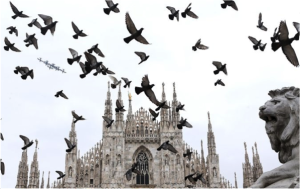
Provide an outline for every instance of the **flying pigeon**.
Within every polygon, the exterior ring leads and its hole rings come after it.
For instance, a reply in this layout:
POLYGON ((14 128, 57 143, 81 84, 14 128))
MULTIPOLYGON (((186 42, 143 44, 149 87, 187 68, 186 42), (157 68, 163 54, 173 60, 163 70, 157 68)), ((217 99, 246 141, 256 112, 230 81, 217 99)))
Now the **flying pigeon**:
POLYGON ((192 47, 192 48, 195 52, 197 49, 197 48, 201 50, 207 50, 209 47, 206 46, 201 44, 201 39, 200 39, 196 42, 195 46, 192 47))
POLYGON ((222 79, 218 79, 216 83, 215 81, 215 86, 217 86, 217 84, 224 86, 226 85, 220 80, 222 79))
POLYGON ((149 111, 153 117, 152 120, 153 121, 155 121, 159 114, 159 112, 157 113, 151 109, 149 107, 149 111))
POLYGON ((31 70, 30 71, 28 67, 21 67, 17 66, 16 69, 15 71, 14 69, 14 73, 16 74, 20 73, 22 76, 20 77, 24 80, 28 79, 27 78, 27 76, 30 76, 33 80, 34 76, 33 69, 31 70))
POLYGON ((12 51, 18 52, 22 52, 21 51, 13 45, 15 45, 15 43, 11 44, 9 40, 8 40, 6 36, 4 41, 6 45, 5 47, 4 45, 4 49, 7 51, 9 51, 10 48, 12 51))
POLYGON ((109 8, 104 8, 104 10, 105 14, 109 15, 110 13, 110 11, 112 11, 116 13, 119 13, 120 12, 118 8, 117 9, 118 3, 114 4, 112 0, 106 0, 106 2, 109 8))
POLYGON ((5 165, 3 161, 1 160, 3 159, 0 159, 1 163, 1 174, 4 175, 5 173, 5 165))
POLYGON ((78 39, 78 36, 84 37, 88 36, 84 33, 83 34, 83 30, 79 30, 77 26, 72 22, 72 27, 75 33, 75 35, 73 35, 74 40, 75 39, 78 39))
POLYGON ((124 108, 124 106, 122 106, 119 100, 116 100, 116 106, 115 111, 117 112, 121 111, 122 112, 126 111, 124 108))
POLYGON ((66 152, 71 152, 76 146, 77 145, 73 145, 67 138, 64 138, 66 143, 67 143, 68 149, 67 148, 66 152))
POLYGON ((166 101, 163 102, 158 104, 157 106, 159 106, 154 110, 157 111, 158 111, 162 108, 166 109, 170 108, 166 103, 168 102, 166 101))
POLYGON ((175 16, 177 19, 178 22, 179 20, 179 10, 177 10, 174 8, 169 6, 165 7, 171 11, 171 14, 169 14, 169 19, 172 20, 173 20, 175 16))
POLYGON ((191 149, 187 149, 187 153, 182 155, 184 156, 182 157, 184 157, 188 156, 189 162, 191 159, 191 154, 194 153, 189 150, 191 149))
POLYGON ((258 40, 253 37, 249 36, 248 37, 253 44, 254 44, 253 47, 254 50, 257 50, 259 46, 259 49, 262 51, 264 51, 265 47, 267 43, 263 44, 262 45, 261 40, 257 41, 258 40))
POLYGON ((4 138, 2 133, 0 133, 0 138, 3 142, 4 140, 4 138))
POLYGON ((196 14, 191 11, 191 6, 190 8, 191 4, 192 3, 190 3, 187 8, 186 8, 184 12, 181 13, 182 17, 185 18, 186 18, 186 14, 187 15, 193 18, 197 19, 198 17, 196 14))
POLYGON ((264 31, 267 31, 267 29, 263 24, 262 19, 262 15, 260 12, 259 16, 258 25, 257 27, 264 31))
POLYGON ((82 55, 79 55, 78 57, 78 52, 71 48, 69 48, 70 53, 72 54, 73 58, 68 58, 67 60, 70 65, 72 65, 74 61, 75 61, 79 62, 81 58, 82 55))
POLYGON ((11 31, 9 31, 10 34, 15 33, 16 36, 18 36, 18 29, 17 31, 16 27, 11 26, 6 29, 11 31))
POLYGON ((113 76, 109 76, 113 82, 111 85, 112 88, 115 89, 117 85, 121 84, 121 80, 118 80, 114 77, 113 76))
POLYGON ((63 92, 63 90, 59 91, 58 91, 55 96, 56 97, 58 98, 60 96, 66 99, 68 99, 68 98, 63 92))
POLYGON ((139 56, 141 60, 142 61, 138 64, 140 64, 145 61, 149 58, 149 56, 145 56, 147 55, 143 52, 135 52, 135 54, 139 56))
POLYGON ((216 75, 221 71, 225 72, 223 73, 227 75, 227 73, 226 64, 223 65, 222 63, 217 61, 213 61, 212 65, 213 64, 215 67, 216 65, 217 70, 214 71, 215 76, 216 75))
POLYGON ((238 8, 235 2, 234 1, 224 0, 224 2, 225 3, 221 4, 221 6, 224 10, 227 6, 230 6, 237 11, 238 11, 238 8))
POLYGON ((101 57, 106 57, 104 55, 98 47, 98 44, 97 44, 93 46, 89 49, 88 50, 89 53, 95 52, 97 54, 101 57))
POLYGON ((110 68, 106 68, 103 64, 101 64, 101 68, 99 67, 96 68, 97 71, 92 75, 97 76, 98 73, 102 73, 103 75, 112 74, 116 74, 112 71, 108 69, 110 68))
POLYGON ((127 44, 132 40, 134 39, 139 42, 143 44, 149 44, 147 40, 141 35, 144 28, 142 28, 138 30, 136 28, 128 12, 127 12, 125 16, 125 18, 127 29, 131 35, 129 37, 125 38, 124 39, 124 40, 127 44))
POLYGON ((206 182, 205 178, 204 178, 202 173, 200 174, 196 177, 195 176, 195 180, 199 180, 204 184, 206 184, 206 182))
POLYGON ((184 128, 182 127, 185 126, 189 128, 192 128, 193 127, 190 123, 186 121, 188 119, 183 119, 183 118, 182 116, 179 124, 177 124, 177 128, 180 129, 184 128))
POLYGON ((66 175, 60 171, 56 171, 59 175, 60 176, 56 179, 60 179, 64 177, 66 175))
MULTIPOLYGON (((142 78, 142 82, 141 84, 142 88, 140 87, 135 87, 135 91, 138 96, 141 92, 144 92, 147 97, 148 97, 151 102, 158 106, 162 105, 161 104, 156 98, 155 94, 152 90, 152 88, 156 85, 152 84, 150 86, 149 78, 148 80, 148 75, 146 75, 142 78)), ((169 106, 165 104, 162 108, 169 108, 169 106)))
POLYGON ((83 74, 80 74, 80 78, 83 78, 81 79, 85 78, 88 73, 86 70, 86 65, 81 62, 79 62, 79 64, 82 70, 83 74))
POLYGON ((97 62, 97 61, 96 57, 89 53, 86 52, 84 53, 86 58, 87 62, 84 63, 86 64, 81 63, 81 62, 79 63, 81 67, 84 74, 81 74, 80 77, 83 78, 88 74, 94 69, 98 69, 102 63, 103 62, 97 62))
POLYGON ((33 140, 31 142, 26 136, 20 135, 19 134, 20 138, 24 141, 24 147, 22 147, 22 150, 24 150, 28 148, 34 143, 33 140))
POLYGON ((137 165, 137 163, 134 163, 130 169, 125 173, 126 177, 127 180, 130 181, 132 177, 132 172, 133 172, 139 175, 140 174, 142 173, 140 171, 136 169, 137 165))
POLYGON ((300 24, 296 22, 293 22, 293 24, 297 31, 297 33, 300 33, 300 24))
POLYGON ((133 81, 129 81, 128 78, 121 77, 121 78, 125 83, 124 87, 125 89, 128 85, 128 88, 130 88, 130 83, 133 81))
POLYGON ((34 24, 37 28, 41 29, 42 28, 41 24, 37 21, 37 17, 36 19, 34 19, 31 21, 32 22, 27 25, 30 27, 32 27, 34 24))
POLYGON ((12 9, 15 14, 15 15, 11 17, 14 19, 16 19, 17 17, 26 18, 30 17, 24 14, 23 15, 23 11, 19 11, 10 1, 10 5, 12 9))
POLYGON ((102 116, 104 120, 107 124, 106 126, 107 128, 111 126, 114 121, 115 120, 112 120, 109 118, 105 116, 102 116))
POLYGON ((177 153, 177 151, 170 143, 169 145, 169 141, 164 142, 157 150, 160 151, 161 149, 166 150, 168 150, 174 153, 177 153))
POLYGON ((195 185, 197 180, 198 179, 193 178, 193 176, 197 173, 192 173, 194 174, 191 174, 185 177, 185 181, 186 180, 188 179, 191 183, 195 185))
POLYGON ((293 38, 289 38, 288 36, 289 34, 288 29, 285 22, 283 21, 281 21, 279 29, 279 34, 280 32, 279 38, 279 42, 272 43, 272 50, 275 51, 279 48, 282 47, 282 50, 285 55, 292 65, 297 66, 295 67, 299 66, 299 63, 295 52, 291 44, 294 40, 298 40, 299 38, 299 33, 296 34, 293 38))
POLYGON ((56 23, 57 25, 58 21, 53 22, 53 21, 52 17, 45 15, 41 14, 37 14, 43 19, 45 25, 46 25, 45 27, 41 27, 41 32, 44 36, 46 34, 49 29, 50 29, 52 35, 54 35, 55 30, 56 26, 56 23))
POLYGON ((271 41, 274 43, 277 39, 278 41, 279 36, 279 32, 280 31, 276 32, 277 28, 275 28, 274 33, 272 38, 271 36, 271 41))
POLYGON ((81 116, 78 116, 73 109, 72 114, 75 120, 73 123, 75 123, 80 120, 84 120, 86 119, 81 116))
POLYGON ((30 45, 34 45, 35 48, 38 49, 38 45, 37 40, 35 37, 35 34, 31 35, 28 35, 26 32, 26 39, 23 41, 29 43, 25 45, 27 46, 25 47, 29 47, 30 45))
POLYGON ((182 108, 186 105, 183 105, 185 104, 181 105, 180 101, 178 105, 176 108, 176 112, 179 112, 179 110, 184 110, 184 108, 182 108))

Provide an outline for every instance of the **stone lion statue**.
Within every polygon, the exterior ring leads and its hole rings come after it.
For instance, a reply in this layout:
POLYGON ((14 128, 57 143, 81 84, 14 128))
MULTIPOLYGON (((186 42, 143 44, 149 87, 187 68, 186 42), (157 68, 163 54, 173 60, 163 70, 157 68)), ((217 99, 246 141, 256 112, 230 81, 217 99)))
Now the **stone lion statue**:
POLYGON ((285 87, 280 90, 278 89, 269 91, 269 95, 272 99, 268 101, 264 105, 259 108, 259 117, 266 122, 265 126, 266 132, 269 138, 272 148, 278 155, 279 160, 282 165, 270 171, 263 173, 255 183, 250 188, 288 188, 299 175, 299 88, 291 87, 285 87))

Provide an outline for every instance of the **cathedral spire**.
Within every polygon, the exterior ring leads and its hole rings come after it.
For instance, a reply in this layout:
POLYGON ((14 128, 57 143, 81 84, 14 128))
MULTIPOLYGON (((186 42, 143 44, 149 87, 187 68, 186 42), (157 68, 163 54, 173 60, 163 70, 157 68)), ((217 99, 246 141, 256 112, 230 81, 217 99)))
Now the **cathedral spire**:
POLYGON ((212 132, 212 127, 210 117, 210 113, 208 111, 208 119, 209 123, 208 124, 208 128, 209 132, 212 132))
POLYGON ((175 86, 175 81, 173 84, 173 101, 177 101, 177 96, 175 86))
POLYGON ((166 101, 166 97, 164 88, 165 84, 163 81, 162 86, 162 102, 166 101))
POLYGON ((247 147, 246 142, 244 142, 245 154, 245 159, 246 163, 249 163, 249 158, 247 152, 247 147))
POLYGON ((50 170, 48 173, 48 179, 46 188, 50 188, 50 170))
POLYGON ((110 82, 108 82, 108 86, 107 97, 105 103, 105 109, 104 116, 106 116, 110 118, 111 120, 112 116, 112 102, 111 97, 110 86, 110 82))
POLYGON ((19 164, 17 179, 16 189, 17 188, 27 188, 28 178, 28 165, 27 163, 28 159, 27 154, 27 149, 25 150, 23 150, 21 160, 19 164))
POLYGON ((42 189, 44 188, 44 171, 43 171, 41 184, 40 187, 42 189))
POLYGON ((35 152, 34 153, 33 160, 31 164, 30 174, 29 179, 29 183, 28 188, 39 188, 39 179, 40 173, 38 164, 37 155, 38 140, 35 140, 36 144, 35 152))
POLYGON ((235 188, 238 188, 236 175, 236 172, 234 172, 235 178, 235 188))

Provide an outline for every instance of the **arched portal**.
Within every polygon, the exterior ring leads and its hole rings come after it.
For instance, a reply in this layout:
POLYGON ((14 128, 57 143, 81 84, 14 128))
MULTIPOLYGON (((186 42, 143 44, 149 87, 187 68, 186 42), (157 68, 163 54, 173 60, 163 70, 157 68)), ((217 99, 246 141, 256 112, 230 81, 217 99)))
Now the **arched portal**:
POLYGON ((149 161, 147 156, 145 152, 140 152, 137 157, 136 159, 137 165, 137 170, 139 170, 141 174, 137 175, 136 176, 136 184, 149 184, 149 161))

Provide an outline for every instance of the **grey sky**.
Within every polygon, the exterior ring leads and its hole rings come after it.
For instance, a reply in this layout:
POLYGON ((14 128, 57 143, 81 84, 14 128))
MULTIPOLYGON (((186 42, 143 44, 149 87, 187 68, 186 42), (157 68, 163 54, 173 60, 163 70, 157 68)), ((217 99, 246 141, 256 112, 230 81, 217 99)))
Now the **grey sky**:
MULTIPOLYGON (((270 38, 281 20, 286 20, 291 37, 297 32, 291 22, 300 22, 298 1, 292 0, 285 4, 278 0, 252 1, 236 1, 239 11, 230 8, 222 9, 220 5, 223 1, 211 0, 192 1, 192 9, 200 18, 196 20, 189 17, 171 22, 167 15, 171 13, 165 6, 171 6, 183 11, 190 1, 152 1, 148 0, 140 1, 136 0, 118 1, 120 14, 111 13, 108 17, 102 10, 107 6, 104 0, 73 1, 27 0, 13 0, 12 3, 31 18, 11 19, 13 13, 7 0, 1 0, 1 122, 1 127, 5 140, 1 144, 1 157, 6 165, 6 174, 1 177, 1 187, 12 188, 16 186, 18 166, 21 157, 23 142, 19 137, 20 134, 27 136, 32 140, 39 139, 38 161, 41 173, 51 171, 51 183, 57 178, 56 170, 64 171, 66 146, 64 138, 69 136, 72 118, 71 111, 75 110, 77 114, 82 115, 87 119, 76 124, 78 144, 81 156, 102 139, 102 121, 109 77, 101 75, 96 77, 90 74, 83 80, 78 77, 82 72, 77 62, 70 66, 67 62, 67 58, 72 58, 68 48, 73 48, 81 54, 97 42, 106 58, 96 57, 114 72, 117 78, 126 77, 133 81, 129 90, 122 88, 123 101, 126 109, 128 105, 128 90, 132 95, 132 104, 134 112, 141 107, 148 109, 156 107, 143 95, 136 96, 134 86, 140 86, 142 77, 147 73, 151 83, 155 84, 154 90, 157 97, 161 98, 162 82, 164 82, 167 99, 171 101, 173 90, 172 83, 176 82, 177 99, 185 104, 186 111, 180 114, 194 126, 193 130, 184 128, 183 139, 194 149, 200 150, 200 140, 203 139, 205 155, 207 155, 207 141, 208 121, 207 114, 209 110, 220 161, 220 173, 234 185, 234 172, 237 172, 238 187, 243 185, 242 168, 245 153, 243 143, 247 142, 249 158, 252 164, 252 147, 256 141, 264 173, 280 165, 276 153, 272 151, 264 126, 264 122, 258 116, 258 108, 271 98, 267 95, 269 90, 291 86, 299 87, 299 69, 291 65, 280 49, 275 54, 271 49, 270 38), (144 27, 143 35, 151 45, 144 45, 134 41, 127 45, 122 39, 130 35, 125 26, 125 14, 127 10, 138 29, 144 27), (39 22, 44 25, 38 14, 48 15, 58 22, 54 36, 49 33, 43 36, 38 28, 26 26, 33 18, 38 18, 39 22), (12 72, 16 66, 26 66, 34 70, 34 79, 23 80, 12 72), (220 61, 227 64, 228 77, 222 73, 214 76, 212 61, 220 61), (264 52, 253 50, 249 35, 268 43, 264 52), (33 46, 25 47, 24 41, 26 32, 30 35, 35 33, 38 40, 39 49, 37 51, 33 46), (66 70, 66 74, 49 69, 37 60, 38 56, 66 70), (71 26, 72 21, 89 36, 77 40, 73 39, 74 32, 71 26), (5 36, 23 52, 4 51, 3 47, 5 36), (199 38, 210 48, 205 51, 199 50, 195 52, 191 49, 199 38), (138 66, 139 58, 133 51, 143 51, 151 56, 147 61, 138 66), (261 11, 264 24, 269 30, 265 32, 257 28, 258 15, 261 11), (20 36, 10 35, 6 27, 17 26, 20 36), (53 94, 62 89, 70 99, 55 98, 53 94), (213 86, 216 79, 222 79, 226 86, 213 86)), ((28 150, 28 160, 29 168, 33 158, 34 146, 28 150)), ((299 56, 300 43, 296 41, 292 45, 299 56)), ((113 108, 117 97, 117 90, 112 90, 113 108)), ((85 61, 84 55, 80 61, 85 61)))

